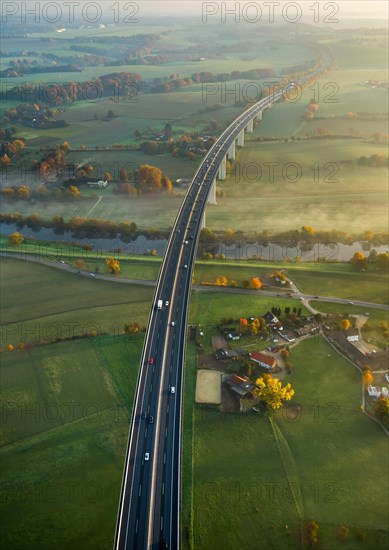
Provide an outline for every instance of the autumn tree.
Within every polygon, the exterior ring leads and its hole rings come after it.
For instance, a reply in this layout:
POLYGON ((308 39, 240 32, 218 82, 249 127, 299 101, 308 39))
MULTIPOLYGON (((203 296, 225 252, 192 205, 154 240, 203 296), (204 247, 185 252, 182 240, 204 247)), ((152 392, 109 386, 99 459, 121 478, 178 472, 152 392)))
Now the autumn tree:
POLYGON ((376 262, 376 266, 378 270, 383 271, 387 271, 389 268, 389 253, 381 253, 377 255, 376 262))
POLYGON ((17 245, 21 244, 24 240, 24 236, 19 232, 15 232, 11 234, 10 234, 8 238, 10 244, 17 245))
POLYGON ((295 393, 290 383, 283 386, 279 379, 275 378, 270 374, 265 374, 256 380, 255 385, 254 394, 263 401, 264 401, 268 410, 274 411, 282 407, 284 401, 289 401, 295 393))
POLYGON ((86 265, 84 261, 85 260, 79 259, 78 258, 75 262, 76 267, 79 269, 85 269, 86 265))
POLYGON ((281 356, 285 359, 287 359, 290 355, 290 354, 289 350, 286 349, 282 349, 281 352, 281 356))
POLYGON ((80 190, 76 186, 72 185, 70 185, 67 189, 65 193, 67 197, 75 198, 79 197, 81 194, 80 190))
POLYGON ((104 180, 109 182, 112 181, 113 178, 110 172, 106 171, 107 172, 104 172, 103 178, 104 180))
POLYGON ((370 369, 366 369, 363 373, 362 377, 363 379, 363 383, 365 387, 369 386, 373 381, 373 376, 370 369))
POLYGON ((347 319, 343 319, 341 323, 341 329, 345 331, 347 331, 350 327, 350 321, 347 319))
POLYGON ((250 288, 256 289, 260 289, 262 285, 262 284, 259 278, 257 277, 253 277, 250 282, 250 288))
POLYGON ((106 257, 105 262, 109 270, 109 272, 115 274, 120 272, 120 265, 119 260, 117 260, 113 258, 107 258, 106 257))
POLYGON ((127 334, 135 334, 139 332, 140 331, 140 327, 138 323, 129 323, 124 325, 124 332, 127 334))
POLYGON ((364 271, 367 269, 367 265, 368 265, 366 256, 362 253, 362 252, 359 251, 355 252, 351 261, 352 264, 354 268, 358 271, 364 271))
POLYGON ((306 529, 308 544, 311 546, 316 546, 318 541, 318 535, 319 525, 314 521, 312 521, 307 524, 306 529))
POLYGON ((219 286, 227 286, 228 282, 228 280, 225 276, 221 275, 219 275, 216 279, 216 285, 219 286))
POLYGON ((248 328, 248 320, 245 318, 240 318, 239 321, 240 328, 240 332, 244 334, 245 333, 247 332, 248 328))

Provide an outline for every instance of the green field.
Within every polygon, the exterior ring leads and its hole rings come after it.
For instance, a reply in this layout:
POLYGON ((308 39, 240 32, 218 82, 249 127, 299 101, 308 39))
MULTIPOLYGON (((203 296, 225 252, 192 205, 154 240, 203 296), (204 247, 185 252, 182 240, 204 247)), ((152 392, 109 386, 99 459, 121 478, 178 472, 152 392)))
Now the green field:
POLYGON ((75 274, 68 273, 44 266, 13 260, 8 261, 1 266, 2 278, 2 326, 1 347, 4 348, 9 344, 16 346, 21 342, 28 343, 39 343, 46 340, 52 341, 58 338, 63 339, 95 332, 99 334, 123 334, 123 324, 136 321, 143 326, 147 325, 153 294, 153 287, 148 286, 115 284, 110 282, 94 280, 75 274), (26 284, 26 269, 28 269, 28 284, 26 284))
POLYGON ((288 378, 297 392, 293 401, 301 406, 301 414, 297 419, 295 407, 274 417, 274 431, 267 419, 253 414, 224 416, 211 409, 195 407, 194 434, 194 547, 198 549, 247 548, 297 548, 306 547, 301 540, 301 523, 314 520, 319 523, 319 548, 341 548, 343 544, 336 539, 335 530, 340 525, 350 526, 349 545, 354 548, 385 548, 388 533, 386 488, 387 474, 387 440, 381 428, 359 412, 360 396, 360 378, 357 370, 339 356, 323 340, 311 339, 300 344, 292 353, 295 367, 292 375, 288 378), (357 542, 356 536, 358 528, 367 530, 366 542, 357 542), (293 497, 290 487, 295 487, 297 497, 293 497))
POLYGON ((128 427, 143 337, 104 337, 67 343, 54 344, 29 350, 20 350, 3 355, 1 363, 2 392, 1 396, 2 408, 5 415, 2 424, 2 447, 0 451, 2 470, 2 487, 1 512, 3 524, 1 538, 3 547, 19 549, 50 549, 54 546, 63 549, 92 547, 106 550, 112 547, 128 427))

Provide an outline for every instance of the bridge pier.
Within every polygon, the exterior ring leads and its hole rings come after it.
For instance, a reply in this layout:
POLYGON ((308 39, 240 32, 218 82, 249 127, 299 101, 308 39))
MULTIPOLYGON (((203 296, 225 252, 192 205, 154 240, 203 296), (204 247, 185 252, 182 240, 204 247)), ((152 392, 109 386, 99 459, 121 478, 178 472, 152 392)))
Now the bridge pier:
POLYGON ((206 211, 204 208, 203 214, 201 220, 200 227, 200 231, 206 227, 206 211))
POLYGON ((262 110, 260 111, 259 111, 255 118, 256 118, 257 122, 259 120, 262 120, 262 116, 263 112, 262 110))
POLYGON ((253 119, 251 119, 247 125, 246 128, 247 133, 253 133, 253 119))
POLYGON ((217 205, 216 198, 216 178, 214 178, 210 188, 210 190, 208 195, 207 204, 217 205))
POLYGON ((228 159, 235 159, 236 150, 235 143, 235 139, 231 144, 227 152, 227 155, 228 159))
POLYGON ((240 147, 244 147, 244 129, 238 134, 237 139, 237 145, 240 147))
POLYGON ((218 179, 221 180, 225 180, 226 178, 226 156, 224 156, 219 166, 218 179))

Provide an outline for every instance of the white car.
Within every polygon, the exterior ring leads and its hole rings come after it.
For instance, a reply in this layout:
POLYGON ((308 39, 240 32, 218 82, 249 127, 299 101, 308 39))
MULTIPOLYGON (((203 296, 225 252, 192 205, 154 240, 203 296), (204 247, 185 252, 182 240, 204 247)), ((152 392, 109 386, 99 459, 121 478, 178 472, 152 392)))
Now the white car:
POLYGON ((175 388, 173 385, 170 389, 170 392, 171 394, 175 394, 175 388))
POLYGON ((146 452, 144 456, 144 460, 147 461, 149 461, 150 455, 149 457, 149 453, 146 452))
POLYGON ((173 321, 170 323, 171 327, 174 327, 175 325, 175 321, 173 321))
POLYGON ((165 302, 165 307, 168 307, 169 306, 169 302, 167 299, 165 302))

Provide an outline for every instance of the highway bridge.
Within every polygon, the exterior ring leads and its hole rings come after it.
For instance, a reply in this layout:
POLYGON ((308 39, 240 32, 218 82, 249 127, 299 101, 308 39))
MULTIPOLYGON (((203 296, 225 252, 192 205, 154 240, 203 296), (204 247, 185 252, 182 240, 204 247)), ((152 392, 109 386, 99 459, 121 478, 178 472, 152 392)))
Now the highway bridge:
MULTIPOLYGON (((283 98, 284 89, 276 92, 254 104, 228 126, 211 148, 196 172, 177 215, 168 243, 157 282, 142 354, 126 454, 114 546, 115 550, 135 550, 168 548, 176 550, 180 548, 181 446, 182 411, 185 355, 185 341, 189 300, 196 247, 207 200, 215 202, 215 178, 226 179, 226 158, 234 158, 236 145, 244 146, 244 131, 253 132, 253 119, 261 119, 264 111, 283 98)), ((331 61, 297 82, 289 82, 288 87, 303 85, 328 67, 331 61)))

